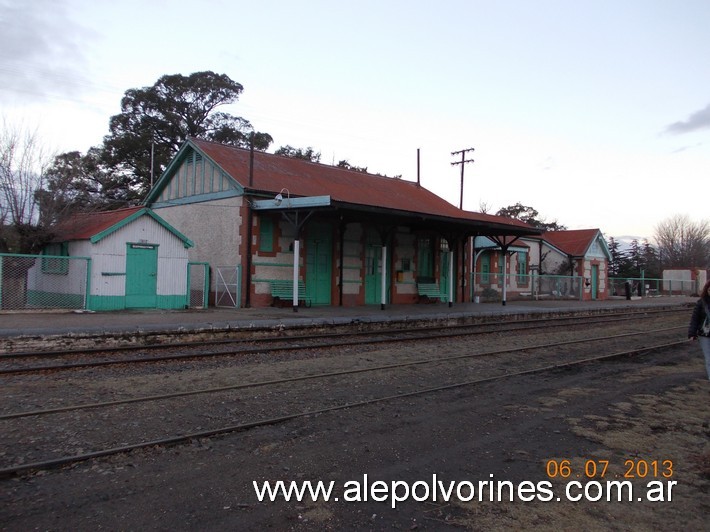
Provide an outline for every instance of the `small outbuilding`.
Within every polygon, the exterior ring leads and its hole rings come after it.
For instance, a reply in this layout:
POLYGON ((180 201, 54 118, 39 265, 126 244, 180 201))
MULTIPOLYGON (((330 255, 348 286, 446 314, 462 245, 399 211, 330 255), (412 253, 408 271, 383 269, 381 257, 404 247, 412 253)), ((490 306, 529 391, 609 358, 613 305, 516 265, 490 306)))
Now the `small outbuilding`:
POLYGON ((89 268, 73 268, 75 261, 55 262, 67 265, 51 270, 37 268, 36 274, 30 277, 36 291, 40 290, 47 277, 64 276, 67 293, 77 293, 74 285, 87 283, 85 308, 98 311, 141 308, 176 309, 185 308, 188 300, 188 248, 193 246, 192 241, 166 222, 148 207, 134 207, 110 211, 77 214, 57 227, 54 241, 44 252, 53 257, 87 257, 89 268))
POLYGON ((541 264, 547 269, 546 273, 563 274, 578 276, 583 279, 582 296, 584 300, 606 299, 609 295, 608 274, 608 265, 611 260, 611 255, 606 242, 599 228, 576 230, 554 231, 545 232, 541 237, 541 264))

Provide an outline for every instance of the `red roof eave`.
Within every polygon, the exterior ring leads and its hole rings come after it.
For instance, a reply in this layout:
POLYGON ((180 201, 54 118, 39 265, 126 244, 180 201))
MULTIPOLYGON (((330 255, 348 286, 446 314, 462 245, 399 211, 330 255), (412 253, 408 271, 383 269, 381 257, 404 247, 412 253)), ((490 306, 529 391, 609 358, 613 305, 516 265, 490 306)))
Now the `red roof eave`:
POLYGON ((65 242, 81 240, 87 240, 113 226, 119 223, 130 216, 144 208, 141 206, 133 207, 108 211, 85 213, 77 213, 67 220, 57 225, 54 231, 55 237, 54 242, 65 242))

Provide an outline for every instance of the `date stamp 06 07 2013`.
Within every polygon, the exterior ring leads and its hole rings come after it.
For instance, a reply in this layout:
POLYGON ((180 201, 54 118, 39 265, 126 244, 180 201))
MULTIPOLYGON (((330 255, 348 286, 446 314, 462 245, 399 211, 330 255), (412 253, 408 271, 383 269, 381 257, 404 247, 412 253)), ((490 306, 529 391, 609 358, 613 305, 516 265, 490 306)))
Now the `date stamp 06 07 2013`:
POLYGON ((657 479, 662 478, 669 479, 673 477, 674 473, 673 461, 669 459, 659 460, 649 460, 633 458, 625 460, 623 466, 623 472, 619 474, 610 474, 609 469, 610 461, 601 459, 588 459, 583 461, 583 465, 575 466, 570 459, 551 459, 546 462, 546 473, 549 479, 563 479, 575 478, 596 479, 602 479, 608 476, 615 478, 634 479, 657 479))

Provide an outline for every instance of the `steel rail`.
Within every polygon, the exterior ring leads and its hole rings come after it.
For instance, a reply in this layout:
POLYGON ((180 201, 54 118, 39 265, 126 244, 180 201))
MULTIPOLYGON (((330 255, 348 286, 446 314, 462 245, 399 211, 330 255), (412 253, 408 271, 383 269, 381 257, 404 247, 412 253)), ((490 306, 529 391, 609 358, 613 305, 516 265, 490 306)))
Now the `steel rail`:
POLYGON ((648 331, 639 331, 608 336, 577 339, 545 344, 541 344, 476 353, 423 359, 405 362, 307 375, 249 383, 245 383, 148 396, 117 400, 82 404, 6 414, 0 415, 0 420, 6 420, 62 413, 73 411, 102 408, 205 394, 296 382, 307 380, 340 376, 408 367, 420 365, 433 364, 465 359, 516 353, 523 351, 565 346, 584 342, 608 340, 674 330, 683 327, 678 326, 648 331))
MULTIPOLYGON (((359 336, 377 334, 393 334, 423 331, 430 332, 444 330, 492 327, 527 324, 531 325, 543 323, 550 327, 557 326, 568 326, 570 321, 584 321, 595 324, 610 322, 626 321, 636 319, 640 316, 659 315, 679 313, 687 313, 687 309, 670 308, 666 309, 652 309, 629 312, 612 312, 597 316, 581 315, 529 318, 512 320, 503 323, 497 322, 488 322, 422 327, 417 327, 356 331, 351 331, 344 333, 330 333, 260 337, 252 338, 228 338, 205 341, 198 341, 100 347, 83 348, 78 351, 86 354, 99 353, 193 347, 239 343, 262 343, 295 340, 326 339, 345 335, 352 336, 359 336), (560 322, 556 324, 549 324, 553 321, 560 322)), ((48 351, 26 351, 10 353, 0 353, 0 361, 5 360, 37 357, 48 358, 56 356, 69 356, 78 354, 76 349, 60 349, 48 351)), ((524 326, 502 330, 525 330, 524 326)), ((190 334, 209 332, 206 330, 190 331, 190 334)), ((159 334, 184 334, 180 331, 159 334)), ((233 332, 244 332, 235 328, 233 332)), ((225 330, 221 329, 210 332, 220 332, 225 330)), ((497 330, 481 332, 500 332, 497 330)))
POLYGON ((564 363, 548 365, 516 372, 505 373, 495 376, 471 380, 391 395, 312 410, 303 411, 291 414, 218 428, 194 432, 76 455, 19 465, 0 469, 0 478, 9 478, 34 471, 53 469, 62 466, 129 452, 150 447, 176 445, 198 439, 212 437, 282 423, 300 418, 333 412, 350 408, 354 408, 449 390, 511 378, 578 366, 585 364, 645 353, 655 350, 673 347, 688 343, 684 340, 633 349, 564 363))
MULTIPOLYGON (((374 345, 387 343, 482 335, 504 332, 529 330, 529 327, 519 327, 506 324, 507 328, 503 327, 493 330, 486 330, 462 331, 460 327, 471 329, 474 325, 437 328, 436 330, 454 330, 448 333, 430 334, 428 328, 420 329, 403 329, 335 334, 278 338, 271 341, 288 341, 329 338, 340 338, 352 336, 369 336, 378 335, 387 337, 371 338, 357 342, 342 340, 317 344, 298 346, 291 345, 264 347, 254 347, 243 349, 236 349, 221 351, 203 351, 185 353, 95 361, 90 361, 48 365, 8 368, 0 369, 0 376, 45 371, 59 371, 75 369, 103 367, 124 364, 149 363, 219 357, 235 355, 248 355, 262 353, 275 353, 287 351, 314 349, 327 349, 331 348, 358 345, 374 345), (394 336, 398 334, 407 334, 407 336, 394 336)), ((632 318, 617 318, 612 321, 617 322, 632 318)), ((555 324, 554 326, 569 326, 569 324, 555 324)), ((590 324, 599 323, 586 321, 590 324)))

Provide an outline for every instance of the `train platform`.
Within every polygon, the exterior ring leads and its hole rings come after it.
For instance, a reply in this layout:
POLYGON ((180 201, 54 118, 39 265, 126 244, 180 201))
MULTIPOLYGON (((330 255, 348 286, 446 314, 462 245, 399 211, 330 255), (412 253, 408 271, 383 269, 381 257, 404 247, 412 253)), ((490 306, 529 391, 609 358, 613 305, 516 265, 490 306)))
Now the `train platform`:
POLYGON ((279 308, 213 308, 197 310, 158 310, 101 312, 71 311, 0 311, 0 338, 78 334, 85 335, 103 335, 107 334, 194 331, 283 327, 304 327, 316 325, 344 325, 358 323, 417 321, 436 321, 480 316, 545 314, 552 315, 567 313, 599 313, 626 308, 633 309, 676 306, 689 308, 698 299, 694 297, 675 296, 631 299, 609 299, 601 301, 513 301, 503 305, 499 303, 456 303, 451 306, 445 303, 402 305, 390 305, 383 309, 377 306, 341 307, 326 306, 300 307, 296 313, 291 307, 279 308))

